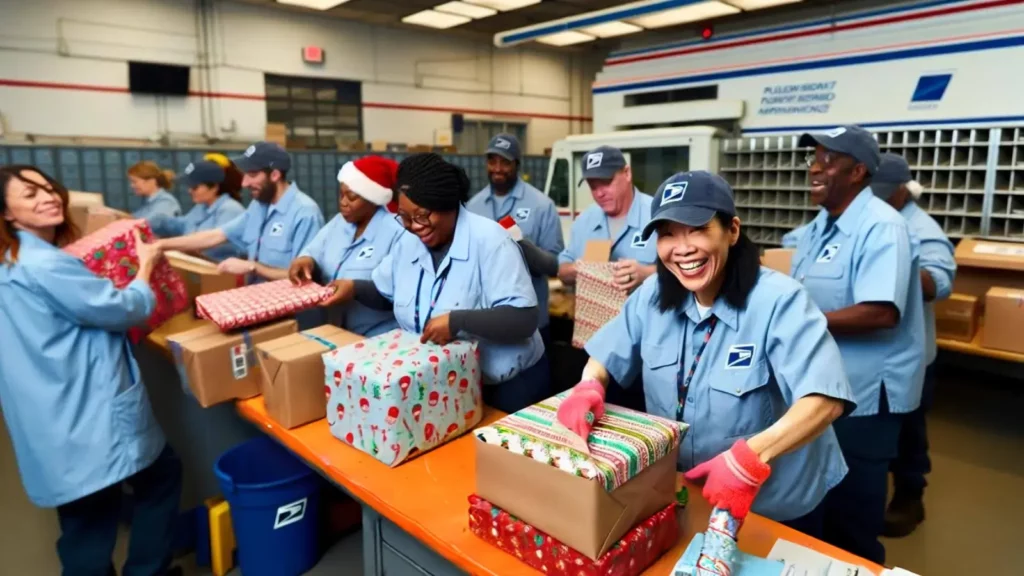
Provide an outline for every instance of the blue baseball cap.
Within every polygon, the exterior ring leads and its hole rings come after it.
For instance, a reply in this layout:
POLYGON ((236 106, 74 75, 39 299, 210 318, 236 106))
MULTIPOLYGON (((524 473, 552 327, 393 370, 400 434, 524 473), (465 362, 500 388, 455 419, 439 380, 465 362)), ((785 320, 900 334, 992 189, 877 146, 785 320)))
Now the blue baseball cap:
POLYGON ((610 180, 628 165, 622 151, 612 146, 601 146, 586 153, 582 159, 582 179, 610 180))
POLYGON ((860 126, 848 125, 827 132, 817 133, 804 133, 799 140, 799 147, 814 147, 819 145, 828 150, 853 157, 856 161, 865 165, 869 173, 873 175, 878 172, 880 160, 880 151, 878 143, 872 134, 860 126))
POLYGON ((521 147, 517 138, 511 134, 503 133, 495 136, 489 143, 486 151, 486 155, 496 154, 508 160, 517 162, 521 160, 521 147))
POLYGON ((274 169, 286 172, 291 168, 291 162, 290 155, 278 144, 264 141, 260 141, 250 146, 242 155, 231 160, 241 172, 255 172, 268 169, 274 169))
POLYGON ((888 201, 899 188, 913 180, 908 162, 901 156, 890 153, 884 153, 881 158, 878 172, 871 179, 871 189, 878 198, 888 201))
POLYGON ((201 184, 219 184, 223 182, 225 178, 225 173, 223 168, 214 162, 208 161, 199 161, 188 164, 178 179, 183 182, 186 187, 191 188, 201 184))
POLYGON ((721 176, 705 171, 679 172, 662 183, 655 194, 651 209, 652 218, 644 228, 642 237, 645 241, 655 230, 660 222, 668 221, 694 227, 703 226, 712 220, 717 213, 735 216, 736 210, 731 187, 721 176))

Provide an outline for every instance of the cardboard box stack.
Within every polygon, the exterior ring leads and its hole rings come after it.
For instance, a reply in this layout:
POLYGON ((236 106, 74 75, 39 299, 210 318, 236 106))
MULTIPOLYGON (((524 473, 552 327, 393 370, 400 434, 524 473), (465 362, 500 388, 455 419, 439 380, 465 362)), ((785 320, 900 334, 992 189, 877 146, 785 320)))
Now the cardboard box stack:
POLYGON ((583 257, 575 263, 577 275, 572 346, 582 349, 595 332, 617 315, 624 305, 628 295, 617 287, 614 281, 614 264, 610 262, 611 241, 589 241, 586 245, 583 257))
POLYGON ((231 333, 223 333, 215 324, 207 323, 195 328, 169 337, 168 341, 182 380, 182 384, 197 400, 202 407, 208 407, 231 400, 248 398, 259 394, 261 380, 259 363, 255 355, 255 345, 297 332, 297 322, 289 320, 231 333))
POLYGON ((1024 244, 966 238, 957 245, 955 256, 958 268, 953 288, 954 294, 949 300, 936 304, 937 336, 971 343, 980 324, 980 345, 984 348, 1011 352, 1024 353, 1024 342, 1014 330, 1024 318, 1021 296, 1024 292, 1024 244))
MULTIPOLYGON (((595 426, 588 440, 590 455, 565 445, 565 435, 556 423, 557 408, 568 393, 564 393, 476 430, 476 496, 577 552, 590 562, 588 570, 607 561, 606 554, 631 531, 675 503, 676 465, 680 443, 687 429, 685 424, 609 405, 605 415, 595 426), (635 440, 637 435, 645 437, 643 443, 635 440)), ((635 554, 628 559, 642 569, 655 559, 635 554)), ((649 543, 641 541, 634 547, 638 551, 646 549, 649 543)), ((655 537, 656 530, 646 536, 655 537)))
POLYGON ((324 384, 329 391, 326 414, 332 435, 390 466, 395 466, 417 455, 428 451, 468 431, 481 420, 483 406, 478 352, 476 343, 457 341, 444 346, 420 343, 420 335, 395 330, 324 354, 324 384))
POLYGON ((286 428, 291 428, 324 418, 326 413, 326 403, 330 396, 330 387, 326 388, 327 398, 325 394, 323 354, 362 340, 361 336, 333 326, 323 326, 261 343, 256 346, 260 372, 262 376, 260 390, 264 397, 267 413, 276 421, 286 428))
POLYGON ((981 343, 983 347, 991 349, 1024 354, 1024 339, 1021 335, 1021 328, 1024 324, 1024 289, 1016 289, 1000 287, 993 287, 988 290, 985 297, 985 322, 981 343))
POLYGON ((936 334, 938 338, 969 342, 973 341, 977 330, 980 316, 980 301, 977 297, 963 294, 952 294, 949 298, 936 302, 934 307, 936 324, 936 334))

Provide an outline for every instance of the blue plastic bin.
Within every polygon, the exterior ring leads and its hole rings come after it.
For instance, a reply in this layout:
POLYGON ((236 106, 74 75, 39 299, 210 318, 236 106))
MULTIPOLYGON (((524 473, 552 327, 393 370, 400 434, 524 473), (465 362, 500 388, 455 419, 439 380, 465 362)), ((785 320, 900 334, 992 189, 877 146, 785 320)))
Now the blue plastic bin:
POLYGON ((237 547, 238 564, 244 576, 298 576, 310 570, 319 560, 321 553, 319 523, 321 482, 318 476, 302 462, 268 437, 261 436, 234 447, 222 454, 215 464, 215 472, 225 498, 229 504, 237 547))

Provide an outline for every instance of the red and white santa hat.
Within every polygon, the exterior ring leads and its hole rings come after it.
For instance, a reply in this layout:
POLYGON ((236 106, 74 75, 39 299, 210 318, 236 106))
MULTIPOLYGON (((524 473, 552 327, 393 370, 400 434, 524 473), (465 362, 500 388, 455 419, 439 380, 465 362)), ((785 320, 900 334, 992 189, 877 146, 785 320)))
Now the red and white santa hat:
POLYGON ((338 174, 338 181, 348 186, 352 191, 368 201, 379 206, 387 205, 392 199, 392 188, 395 183, 398 165, 394 160, 378 156, 367 156, 344 164, 338 174))

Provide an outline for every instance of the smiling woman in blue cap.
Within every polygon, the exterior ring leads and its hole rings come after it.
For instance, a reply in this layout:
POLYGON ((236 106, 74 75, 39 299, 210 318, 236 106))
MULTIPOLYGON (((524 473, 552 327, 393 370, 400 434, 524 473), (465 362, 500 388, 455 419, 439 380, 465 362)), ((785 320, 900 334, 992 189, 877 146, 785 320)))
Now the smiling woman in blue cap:
POLYGON ((787 276, 760 266, 758 249, 742 232, 729 186, 721 177, 702 171, 675 174, 660 186, 652 206, 652 218, 642 231, 645 239, 657 232, 657 271, 630 296, 622 312, 592 337, 585 347, 591 358, 580 382, 560 407, 558 417, 562 423, 585 439, 596 417, 603 413, 605 387, 611 378, 628 385, 641 375, 648 413, 689 423, 691 428, 681 446, 678 465, 690 481, 704 481, 703 493, 713 506, 724 508, 741 520, 751 510, 814 536, 821 536, 823 524, 822 502, 827 491, 839 483, 847 470, 830 424, 853 406, 851 390, 841 367, 840 351, 827 330, 826 321, 800 284, 787 276))

